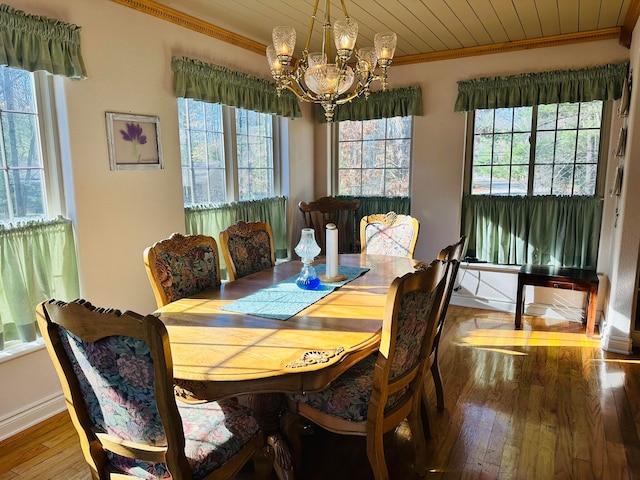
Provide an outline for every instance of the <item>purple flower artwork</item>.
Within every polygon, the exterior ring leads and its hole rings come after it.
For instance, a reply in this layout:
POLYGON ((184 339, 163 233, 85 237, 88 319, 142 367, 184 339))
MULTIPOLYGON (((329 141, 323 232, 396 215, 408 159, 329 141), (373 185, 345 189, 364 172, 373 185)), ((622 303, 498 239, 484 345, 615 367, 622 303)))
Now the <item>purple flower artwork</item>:
POLYGON ((147 143, 147 137, 143 134, 143 130, 139 123, 126 123, 126 131, 121 129, 120 132, 124 141, 131 142, 134 156, 137 157, 137 145, 143 145, 147 143))

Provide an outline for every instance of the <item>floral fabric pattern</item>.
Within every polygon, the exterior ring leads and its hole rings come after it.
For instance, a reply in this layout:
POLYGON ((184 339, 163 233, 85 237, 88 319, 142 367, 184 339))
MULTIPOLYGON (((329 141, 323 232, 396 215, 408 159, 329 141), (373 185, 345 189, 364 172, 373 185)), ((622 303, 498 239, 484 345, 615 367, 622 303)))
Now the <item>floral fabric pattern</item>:
MULTIPOLYGON (((144 341, 122 336, 111 336, 94 343, 83 341, 59 326, 61 339, 80 384, 89 417, 99 430, 126 440, 163 447, 167 442, 155 400, 153 360, 149 348, 144 341)), ((202 478, 232 458, 260 429, 250 409, 232 400, 193 405, 176 402, 183 422, 185 441, 185 455, 194 472, 194 479, 202 478)), ((148 480, 172 478, 165 463, 153 463, 131 459, 107 452, 112 465, 123 472, 148 480)))
POLYGON ((366 225, 365 232, 365 246, 367 254, 372 254, 393 256, 408 257, 410 252, 410 247, 415 233, 412 225, 402 224, 388 226, 381 223, 372 223, 366 225))
POLYGON ((172 252, 160 252, 156 258, 155 266, 161 284, 170 303, 171 302, 192 295, 211 287, 219 285, 217 280, 218 276, 216 269, 216 253, 208 246, 198 246, 187 250, 182 256, 172 252))
POLYGON ((227 242, 230 255, 236 268, 236 278, 240 278, 259 271, 269 268, 273 266, 271 259, 272 255, 269 236, 267 232, 263 230, 252 231, 252 234, 247 236, 237 235, 231 235, 227 242))
MULTIPOLYGON (((358 422, 366 420, 373 387, 373 373, 378 354, 371 355, 349 369, 327 388, 319 392, 304 394, 287 395, 290 399, 307 405, 319 411, 351 421, 358 422)), ((393 357, 390 372, 390 380, 394 380, 412 368, 419 359, 420 349, 426 332, 427 322, 434 304, 434 293, 417 291, 408 293, 402 298, 398 321, 395 356, 393 357)), ((385 408, 386 412, 401 401, 407 391, 407 387, 389 396, 385 408)))

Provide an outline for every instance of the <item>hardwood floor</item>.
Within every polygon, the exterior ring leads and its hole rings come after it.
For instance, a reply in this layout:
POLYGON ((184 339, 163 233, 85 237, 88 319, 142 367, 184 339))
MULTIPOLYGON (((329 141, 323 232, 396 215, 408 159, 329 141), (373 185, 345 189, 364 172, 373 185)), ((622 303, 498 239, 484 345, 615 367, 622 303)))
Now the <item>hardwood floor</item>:
MULTIPOLYGON (((445 392, 445 411, 435 409, 435 394, 430 381, 429 392, 432 437, 428 442, 429 479, 479 478, 492 479, 640 479, 640 355, 624 356, 600 351, 598 337, 591 341, 584 336, 584 326, 578 322, 523 316, 523 331, 513 330, 513 315, 451 306, 439 352, 445 392)), ((90 476, 80 452, 78 440, 67 414, 64 413, 0 443, 0 480, 17 479, 89 480, 90 476)), ((304 438, 304 470, 296 475, 298 479, 369 480, 373 477, 366 458, 364 438, 339 436, 316 428, 315 434, 304 438)), ((393 479, 419 479, 411 470, 410 431, 403 425, 384 439, 389 467, 393 479)), ((249 465, 239 476, 241 480, 252 478, 249 465)))

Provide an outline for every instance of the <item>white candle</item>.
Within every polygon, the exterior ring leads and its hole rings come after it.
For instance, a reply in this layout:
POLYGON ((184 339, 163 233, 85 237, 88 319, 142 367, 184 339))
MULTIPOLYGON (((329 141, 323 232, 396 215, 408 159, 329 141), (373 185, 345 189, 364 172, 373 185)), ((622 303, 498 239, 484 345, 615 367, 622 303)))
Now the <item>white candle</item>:
POLYGON ((326 227, 326 277, 330 279, 336 277, 338 274, 338 231, 335 224, 329 223, 326 227))

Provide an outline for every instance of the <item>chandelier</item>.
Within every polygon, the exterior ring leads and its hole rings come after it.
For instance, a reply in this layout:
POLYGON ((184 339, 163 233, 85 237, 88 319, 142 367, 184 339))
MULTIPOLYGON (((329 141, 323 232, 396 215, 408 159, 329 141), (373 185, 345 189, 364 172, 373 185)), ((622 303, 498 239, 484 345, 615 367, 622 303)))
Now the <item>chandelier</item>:
POLYGON ((319 0, 316 0, 304 49, 301 57, 291 65, 296 41, 296 32, 293 27, 279 26, 274 28, 272 34, 273 44, 267 47, 266 54, 278 95, 286 88, 294 93, 300 100, 322 105, 328 122, 332 121, 335 107, 348 102, 361 95, 368 99, 370 86, 373 81, 380 81, 383 90, 387 89, 387 71, 391 63, 396 47, 397 37, 394 32, 381 32, 374 35, 374 47, 357 48, 358 23, 348 16, 344 0, 341 0, 344 17, 331 24, 330 10, 331 0, 325 0, 322 48, 320 52, 309 52, 309 47, 318 8, 319 0), (328 63, 331 57, 331 29, 336 49, 334 63, 328 63), (355 49, 357 59, 349 66, 349 61, 355 49), (375 72, 379 65, 379 73, 375 72))

